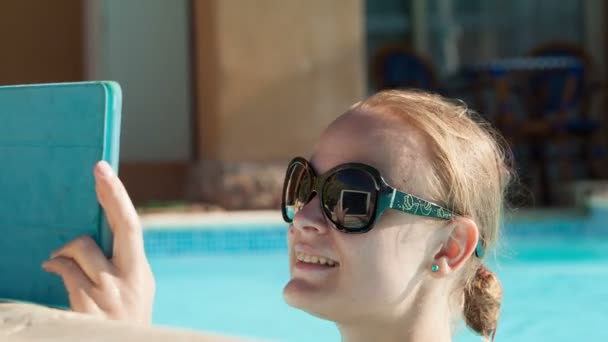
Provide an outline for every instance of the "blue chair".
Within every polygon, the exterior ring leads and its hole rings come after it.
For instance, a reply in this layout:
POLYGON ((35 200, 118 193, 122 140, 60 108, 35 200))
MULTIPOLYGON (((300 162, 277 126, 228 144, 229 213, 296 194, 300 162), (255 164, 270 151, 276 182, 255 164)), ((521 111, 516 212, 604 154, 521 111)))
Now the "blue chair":
POLYGON ((435 69, 428 59, 417 53, 407 46, 402 44, 390 44, 380 48, 374 55, 371 62, 371 79, 375 90, 412 88, 435 92, 440 91, 435 69))
POLYGON ((537 160, 541 169, 542 197, 544 202, 550 202, 553 188, 561 183, 579 178, 597 178, 602 177, 593 165, 593 159, 607 157, 598 155, 598 151, 605 151, 605 146, 596 146, 594 136, 598 134, 604 125, 602 117, 593 117, 590 112, 593 97, 597 91, 601 89, 599 83, 592 81, 593 65, 591 58, 582 47, 574 44, 559 42, 552 42, 540 46, 530 51, 529 57, 556 57, 574 61, 569 67, 534 71, 527 74, 523 92, 528 111, 526 125, 529 129, 528 138, 533 151, 531 157, 537 160))

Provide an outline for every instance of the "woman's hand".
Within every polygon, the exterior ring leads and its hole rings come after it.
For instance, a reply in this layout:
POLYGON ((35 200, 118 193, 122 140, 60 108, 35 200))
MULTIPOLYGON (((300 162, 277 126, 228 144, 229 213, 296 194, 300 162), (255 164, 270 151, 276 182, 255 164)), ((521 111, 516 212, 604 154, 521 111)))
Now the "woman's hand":
POLYGON ((113 257, 108 260, 93 239, 87 236, 72 241, 51 254, 51 259, 41 265, 45 270, 57 274, 62 278, 68 293, 72 310, 79 312, 88 313, 107 318, 142 323, 151 323, 155 284, 152 272, 144 251, 143 233, 141 223, 132 203, 123 185, 109 165, 102 161, 95 166, 96 189, 99 201, 104 209, 114 237, 113 257))

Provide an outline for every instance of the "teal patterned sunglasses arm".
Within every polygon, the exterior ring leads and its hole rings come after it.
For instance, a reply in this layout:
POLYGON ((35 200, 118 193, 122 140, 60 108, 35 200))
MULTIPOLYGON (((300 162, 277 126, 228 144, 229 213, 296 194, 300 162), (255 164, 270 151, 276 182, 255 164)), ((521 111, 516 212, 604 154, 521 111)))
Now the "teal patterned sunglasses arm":
MULTIPOLYGON (((459 215, 450 210, 436 204, 407 193, 392 189, 391 193, 387 193, 380 199, 378 212, 381 213, 388 208, 398 210, 415 215, 449 220, 459 215)), ((485 253, 482 239, 480 237, 474 253, 477 257, 482 258, 485 253)))
POLYGON ((456 216, 451 210, 442 207, 438 205, 420 198, 416 196, 393 189, 392 193, 390 195, 390 200, 387 204, 387 208, 396 209, 414 215, 430 217, 448 220, 456 216))

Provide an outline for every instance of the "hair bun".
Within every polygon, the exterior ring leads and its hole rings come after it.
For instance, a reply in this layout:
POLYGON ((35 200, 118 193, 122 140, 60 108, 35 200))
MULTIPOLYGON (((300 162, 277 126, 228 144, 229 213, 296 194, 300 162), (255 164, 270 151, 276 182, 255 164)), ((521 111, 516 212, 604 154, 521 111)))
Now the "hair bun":
POLYGON ((470 283, 465 289, 464 293, 465 297, 464 304, 464 319, 468 326, 481 335, 488 339, 494 340, 496 332, 502 298, 502 287, 496 275, 482 264, 477 270, 475 276, 470 283))

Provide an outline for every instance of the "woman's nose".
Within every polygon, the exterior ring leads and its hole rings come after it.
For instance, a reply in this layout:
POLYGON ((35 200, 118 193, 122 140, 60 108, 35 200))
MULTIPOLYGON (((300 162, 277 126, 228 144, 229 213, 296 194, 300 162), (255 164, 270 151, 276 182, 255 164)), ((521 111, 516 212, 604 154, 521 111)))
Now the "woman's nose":
POLYGON ((293 224, 294 228, 302 232, 325 234, 328 230, 328 223, 322 211, 319 196, 315 194, 313 198, 296 213, 293 220, 293 224))

